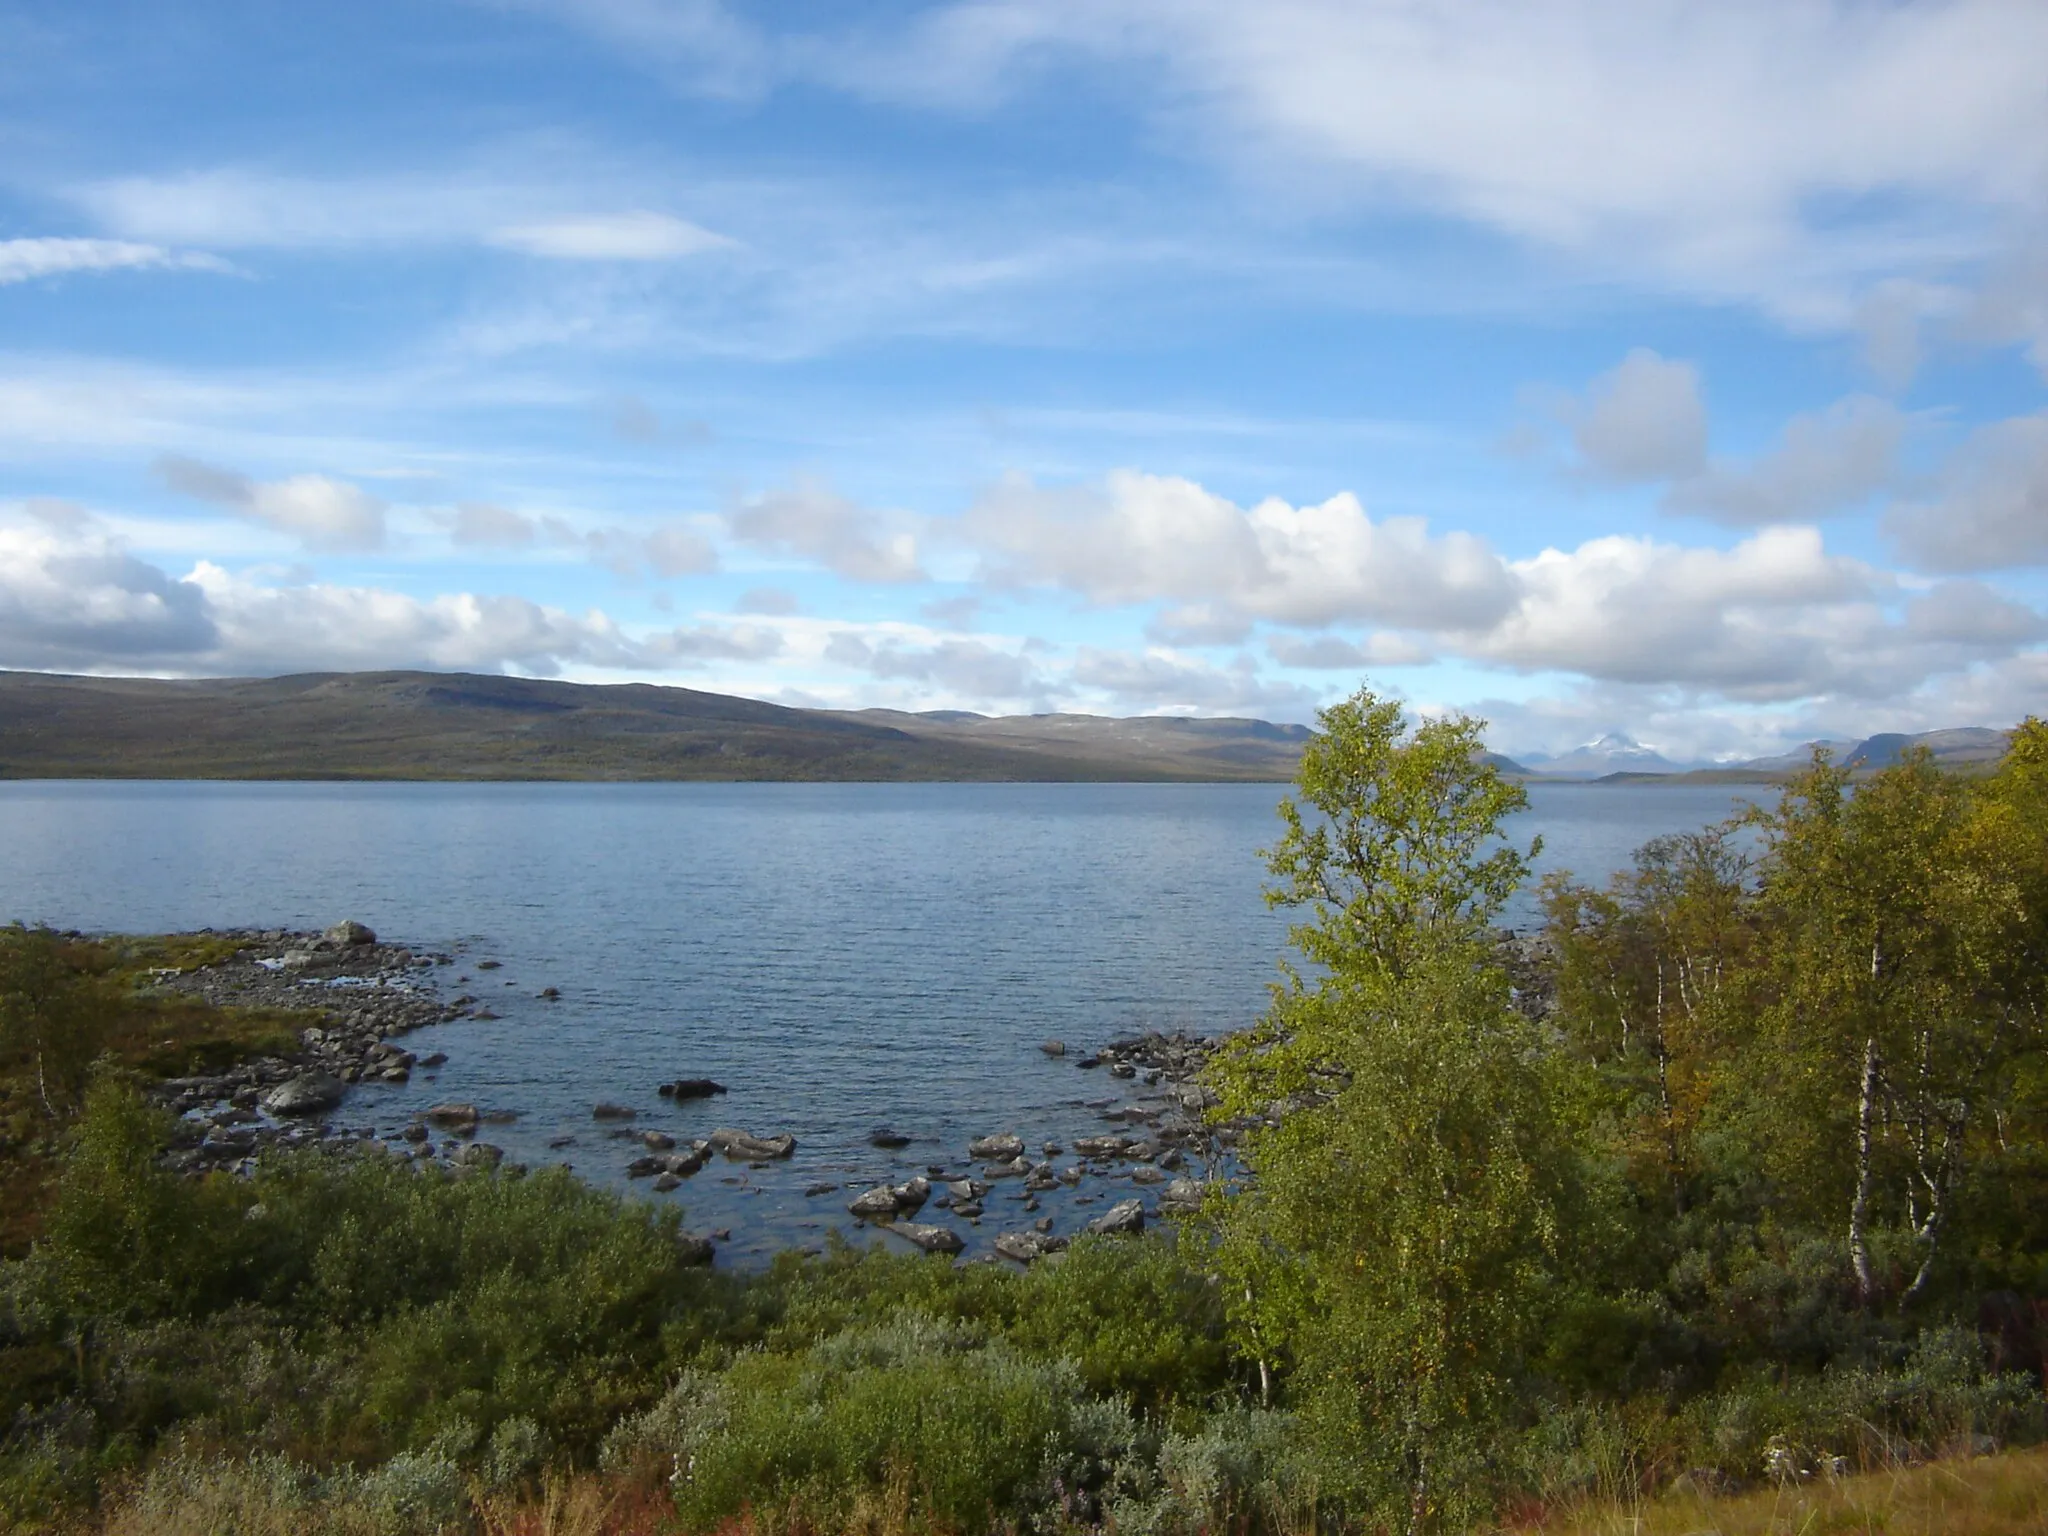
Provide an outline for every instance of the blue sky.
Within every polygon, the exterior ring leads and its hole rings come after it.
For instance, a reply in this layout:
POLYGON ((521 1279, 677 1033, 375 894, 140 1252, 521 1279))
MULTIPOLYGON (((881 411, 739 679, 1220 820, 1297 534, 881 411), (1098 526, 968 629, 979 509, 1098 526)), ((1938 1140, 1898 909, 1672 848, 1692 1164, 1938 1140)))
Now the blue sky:
POLYGON ((1682 759, 1750 755, 1811 738, 2013 721, 2048 699, 2048 8, 2026 3, 1629 0, 1016 0, 772 6, 697 0, 367 0, 351 7, 0 0, 0 667, 189 676, 408 666, 663 682, 828 707, 1242 714, 1297 720, 1366 679, 1425 708, 1479 712, 1508 751, 1552 752, 1618 729, 1682 759))

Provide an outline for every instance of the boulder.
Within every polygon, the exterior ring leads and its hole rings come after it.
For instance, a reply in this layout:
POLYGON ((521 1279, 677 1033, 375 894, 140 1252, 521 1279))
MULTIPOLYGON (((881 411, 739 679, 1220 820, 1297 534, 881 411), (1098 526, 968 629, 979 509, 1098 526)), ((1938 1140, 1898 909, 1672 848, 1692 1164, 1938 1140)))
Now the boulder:
POLYGON ((650 1155, 635 1159, 628 1166, 626 1171, 629 1178, 637 1178, 653 1176, 667 1172, 665 1159, 650 1155))
POLYGON ((333 1109, 343 1098, 344 1086, 340 1081, 326 1073, 315 1072, 296 1075, 263 1096, 262 1106, 268 1113, 278 1116, 291 1116, 321 1114, 333 1109))
POLYGON ((1013 1177, 1026 1177, 1033 1171, 1033 1166, 1027 1158, 1019 1156, 1013 1161, 992 1164, 985 1170, 990 1178, 1013 1177))
POLYGON ((688 1149, 672 1153, 663 1160, 667 1174, 678 1177, 687 1177, 699 1171, 708 1159, 708 1145, 700 1142, 692 1144, 688 1149))
POLYGON ((1203 1200, 1202 1186, 1194 1180, 1186 1178, 1177 1178, 1167 1185, 1160 1195, 1160 1208, 1162 1212, 1191 1212, 1199 1209, 1203 1200))
POLYGON ((673 1172, 664 1172, 657 1177, 651 1187, 657 1193, 668 1193, 681 1186, 682 1178, 673 1172))
POLYGON ((480 1119, 479 1109, 474 1103, 444 1102, 426 1109, 424 1117, 428 1122, 452 1129, 466 1128, 473 1131, 480 1119))
POLYGON ((1133 1169, 1131 1176, 1133 1183, 1139 1185, 1156 1185, 1166 1181, 1167 1175, 1155 1166, 1141 1164, 1133 1169))
POLYGON ((948 1191, 957 1201, 977 1201, 989 1194, 990 1186, 982 1181, 969 1178, 949 1182, 946 1187, 948 1191))
POLYGON ((1128 1235, 1142 1232, 1145 1220, 1144 1206, 1138 1199, 1120 1201, 1088 1224, 1087 1231, 1099 1235, 1128 1235))
POLYGON ((729 1158, 744 1161, 786 1159, 793 1155, 796 1145, 795 1137, 786 1133, 764 1138, 733 1128, 721 1128, 714 1131, 708 1139, 708 1145, 729 1158))
POLYGON ((707 1078, 686 1078, 673 1080, 659 1085, 658 1092, 662 1097, 683 1100, 703 1098, 728 1093, 725 1086, 707 1078))
POLYGON ((965 1246, 965 1240, 953 1229, 934 1225, 913 1223, 896 1223, 890 1230, 924 1251, 949 1254, 961 1252, 965 1246))
POLYGON ((1004 1233, 995 1238, 993 1246, 996 1253, 1017 1262, 1027 1264, 1049 1253, 1058 1251, 1066 1246, 1065 1240, 1036 1231, 1004 1233))
POLYGON ((326 929, 322 937, 340 947, 353 947, 373 945, 376 941, 376 933, 366 925, 354 920, 344 920, 326 929))
POLYGON ((873 1130, 868 1139, 870 1145, 882 1149, 898 1149, 908 1146, 913 1139, 908 1135, 886 1127, 873 1130))
POLYGON ((607 1102, 601 1102, 593 1107, 593 1118, 599 1120, 622 1121, 637 1118, 637 1111, 629 1107, 607 1102))
POLYGON ((418 1065, 423 1068, 437 1068, 445 1064, 448 1059, 445 1053, 437 1051, 419 1059, 418 1065))
POLYGON ((682 1232, 676 1239, 678 1261, 687 1266, 708 1266, 713 1262, 715 1255, 714 1243, 710 1238, 682 1232))
POLYGON ((455 1160, 461 1166, 479 1168, 496 1168, 503 1160, 505 1152, 494 1144, 478 1142, 465 1147, 455 1160))
POLYGON ((1043 1053, 1049 1057, 1057 1058, 1064 1057, 1067 1049, 1061 1040, 1047 1040, 1041 1044, 1040 1048, 1043 1053))
POLYGON ((1025 1144, 1021 1136, 1013 1134, 1001 1134, 977 1139, 971 1142, 968 1151, 971 1158, 992 1162, 1009 1162, 1022 1156, 1025 1150, 1025 1144))
POLYGON ((1111 1158, 1121 1156, 1128 1144, 1125 1138, 1112 1135, 1080 1137, 1074 1143, 1075 1151, 1083 1157, 1098 1158, 1111 1158))
POLYGON ((864 1192, 849 1201, 847 1208, 852 1215, 867 1219, 893 1219, 897 1211, 896 1191, 891 1187, 883 1186, 864 1192))
POLYGON ((648 1130, 641 1133, 640 1139, 645 1146, 654 1151, 665 1151, 673 1149, 677 1143, 673 1136, 659 1130, 648 1130))

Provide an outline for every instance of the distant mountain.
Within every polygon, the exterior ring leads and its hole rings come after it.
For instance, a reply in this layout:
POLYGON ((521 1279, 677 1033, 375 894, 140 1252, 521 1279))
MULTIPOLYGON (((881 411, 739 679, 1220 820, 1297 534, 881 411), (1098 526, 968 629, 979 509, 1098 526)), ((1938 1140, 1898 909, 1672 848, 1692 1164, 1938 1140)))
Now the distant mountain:
POLYGON ((1941 730, 1913 735, 1888 733, 1872 736, 1852 749, 1844 759, 1848 767, 1876 769, 1895 763, 1908 749, 1916 746, 1928 749, 1938 763, 1951 766, 1995 762, 2005 754, 2010 738, 2010 732, 1972 727, 1941 730))
POLYGON ((490 675, 395 672, 311 674, 276 678, 174 681, 0 672, 0 778, 119 778, 520 780, 1285 780, 1293 774, 1308 729, 1253 720, 1116 719, 1069 715, 992 718, 961 712, 918 714, 805 710, 683 688, 642 685, 589 685, 490 675))
POLYGON ((1842 761, 1857 750, 1859 743, 1852 741, 1830 740, 1817 740, 1783 753, 1751 759, 1725 766, 1764 773, 1789 773, 1801 771, 1809 764, 1816 749, 1826 749, 1834 760, 1842 761))
POLYGON ((1534 775, 1541 777, 1592 779, 1615 773, 1660 774, 1682 771, 1681 767, 1649 748, 1622 734, 1611 732, 1562 756, 1525 755, 1523 760, 1534 775))

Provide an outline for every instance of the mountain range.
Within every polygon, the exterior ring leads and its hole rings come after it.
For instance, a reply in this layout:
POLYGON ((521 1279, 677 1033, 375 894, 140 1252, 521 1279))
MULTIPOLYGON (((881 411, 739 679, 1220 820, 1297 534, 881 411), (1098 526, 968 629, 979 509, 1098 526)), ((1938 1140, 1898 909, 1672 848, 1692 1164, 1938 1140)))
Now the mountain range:
MULTIPOLYGON (((672 686, 582 684, 491 675, 397 671, 311 674, 261 679, 169 680, 0 672, 0 778, 745 780, 1284 781, 1292 776, 1310 729, 1260 720, 1068 715, 986 716, 965 711, 810 710, 672 686)), ((1803 767, 1811 749, 1740 763, 1675 763, 1617 731, 1559 756, 1487 757, 1506 772, 1536 779, 1621 780, 1673 776, 1765 780, 1803 767)), ((1918 743, 1951 765, 1994 761, 2004 750, 2006 732, 1971 728, 1826 744, 1853 767, 1880 767, 1918 743)))

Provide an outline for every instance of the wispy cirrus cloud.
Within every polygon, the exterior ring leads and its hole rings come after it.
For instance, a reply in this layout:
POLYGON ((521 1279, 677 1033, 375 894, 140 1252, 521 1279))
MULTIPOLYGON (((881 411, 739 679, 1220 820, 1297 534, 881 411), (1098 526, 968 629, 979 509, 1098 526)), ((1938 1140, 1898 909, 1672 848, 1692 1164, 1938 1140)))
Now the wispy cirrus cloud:
POLYGON ((126 270, 179 270, 230 273, 236 269, 228 262, 207 252, 176 250, 158 245, 127 240, 69 237, 25 237, 0 240, 0 286, 75 273, 105 273, 126 270))

